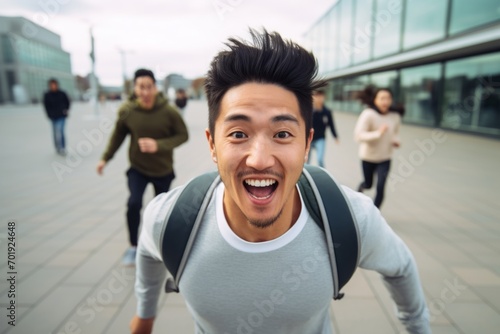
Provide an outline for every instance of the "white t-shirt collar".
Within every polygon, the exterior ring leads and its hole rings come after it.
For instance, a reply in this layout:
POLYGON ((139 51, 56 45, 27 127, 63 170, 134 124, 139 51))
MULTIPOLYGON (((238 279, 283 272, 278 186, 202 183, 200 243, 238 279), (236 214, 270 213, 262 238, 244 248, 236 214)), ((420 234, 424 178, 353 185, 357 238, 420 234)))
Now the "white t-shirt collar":
POLYGON ((234 248, 243 252, 252 253, 260 253, 273 251, 283 247, 293 241, 300 233, 304 227, 309 217, 309 214, 305 206, 299 190, 301 205, 301 212, 295 224, 291 228, 278 238, 272 240, 261 242, 249 242, 240 238, 230 227, 225 217, 223 206, 224 184, 221 182, 216 189, 216 218, 219 230, 222 236, 226 241, 230 245, 234 248))

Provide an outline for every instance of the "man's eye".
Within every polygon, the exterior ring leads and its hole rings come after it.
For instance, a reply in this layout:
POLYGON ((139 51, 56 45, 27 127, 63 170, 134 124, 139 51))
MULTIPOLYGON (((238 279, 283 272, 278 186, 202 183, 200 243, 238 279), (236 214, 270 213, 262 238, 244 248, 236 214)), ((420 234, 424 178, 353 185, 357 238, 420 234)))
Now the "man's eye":
POLYGON ((280 131, 282 132, 278 132, 275 136, 277 138, 282 139, 286 139, 292 136, 291 135, 290 133, 285 131, 280 131))
POLYGON ((234 132, 230 134, 231 137, 237 139, 241 139, 246 138, 246 135, 242 132, 236 131, 238 132, 234 132))

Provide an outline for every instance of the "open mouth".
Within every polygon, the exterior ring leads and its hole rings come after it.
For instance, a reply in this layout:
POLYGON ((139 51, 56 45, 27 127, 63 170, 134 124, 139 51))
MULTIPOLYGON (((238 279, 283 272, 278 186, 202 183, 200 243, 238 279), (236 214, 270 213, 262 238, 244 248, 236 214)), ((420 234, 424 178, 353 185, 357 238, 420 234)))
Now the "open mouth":
POLYGON ((270 179, 259 180, 257 179, 248 179, 243 182, 243 184, 249 194, 254 198, 258 200, 264 200, 270 198, 276 189, 277 189, 278 183, 276 180, 270 179))

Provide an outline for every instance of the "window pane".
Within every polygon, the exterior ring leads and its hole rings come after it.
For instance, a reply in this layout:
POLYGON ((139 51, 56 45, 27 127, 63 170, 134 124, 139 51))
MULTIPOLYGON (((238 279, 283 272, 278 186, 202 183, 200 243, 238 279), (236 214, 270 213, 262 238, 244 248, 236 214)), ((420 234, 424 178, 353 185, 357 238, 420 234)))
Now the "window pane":
POLYGON ((453 0, 452 7, 450 27, 450 34, 452 34, 466 30, 487 23, 492 22, 496 20, 500 20, 500 2, 497 0, 453 0))
POLYGON ((352 13, 352 1, 346 0, 341 0, 337 5, 340 9, 339 26, 341 27, 340 32, 340 38, 339 45, 340 43, 339 64, 339 68, 343 68, 348 67, 351 63, 352 56, 354 49, 351 39, 352 13))
POLYGON ((398 75, 397 71, 388 71, 384 72, 381 72, 373 74, 370 77, 370 83, 374 85, 379 88, 388 88, 390 89, 394 92, 397 87, 397 80, 398 75))
POLYGON ((373 5, 373 0, 357 0, 356 5, 354 33, 353 39, 354 49, 353 55, 355 64, 364 62, 369 60, 372 46, 372 26, 371 21, 373 5))
POLYGON ((332 83, 332 96, 333 100, 332 105, 332 109, 337 110, 342 110, 342 102, 343 98, 342 91, 343 83, 343 79, 335 79, 332 83))
POLYGON ((321 74, 324 70, 323 66, 324 62, 324 28, 323 30, 324 24, 324 20, 322 20, 318 22, 316 29, 317 49, 316 55, 318 62, 318 67, 321 74))
POLYGON ((374 34, 373 57, 376 58, 397 52, 399 50, 400 44, 401 26, 402 0, 376 0, 376 7, 374 29, 373 34, 374 34))
POLYGON ((362 111, 362 105, 357 98, 358 92, 362 91, 368 83, 368 75, 362 75, 364 76, 359 76, 339 79, 335 80, 332 85, 333 92, 332 93, 333 97, 333 101, 332 105, 333 109, 337 110, 348 111, 359 113, 362 111))
POLYGON ((485 55, 452 61, 448 62, 445 67, 444 109, 442 121, 442 126, 458 129, 468 129, 487 133, 500 134, 500 53, 485 55))
POLYGON ((407 0, 406 5, 403 48, 406 49, 431 42, 443 38, 445 35, 445 29, 447 6, 448 1, 440 0, 407 0))
POLYGON ((329 60, 328 65, 330 70, 334 70, 338 68, 338 56, 339 52, 338 33, 339 19, 338 21, 339 6, 334 6, 328 14, 330 23, 329 27, 328 36, 328 52, 327 52, 329 60))
POLYGON ((439 90, 439 81, 441 77, 441 64, 431 64, 428 65, 410 68, 401 70, 401 99, 406 111, 404 116, 404 120, 413 123, 423 124, 432 126, 436 124, 436 120, 438 113, 438 103, 440 94, 439 90))

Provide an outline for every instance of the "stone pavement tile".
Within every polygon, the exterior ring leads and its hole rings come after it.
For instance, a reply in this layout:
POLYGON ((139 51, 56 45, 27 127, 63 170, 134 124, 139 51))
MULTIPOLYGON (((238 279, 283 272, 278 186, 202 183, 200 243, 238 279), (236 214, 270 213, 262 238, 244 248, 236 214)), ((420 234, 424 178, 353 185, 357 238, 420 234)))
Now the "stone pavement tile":
MULTIPOLYGON (((489 244, 489 238, 483 236, 479 233, 475 233, 474 235, 471 235, 469 240, 463 241, 457 244, 458 246, 469 254, 472 254, 479 259, 484 256, 490 256, 498 253, 496 249, 489 244)), ((491 232, 487 232, 483 232, 491 235, 491 232)), ((493 242, 498 242, 498 239, 493 242)))
POLYGON ((462 332, 458 331, 454 326, 450 325, 433 325, 432 328, 432 333, 435 334, 462 334, 462 332))
POLYGON ((377 300, 373 298, 366 299, 364 298, 352 298, 347 295, 340 301, 333 301, 331 311, 333 315, 336 326, 339 330, 338 334, 342 334, 346 333, 353 334, 371 333, 375 334, 379 334, 397 333, 397 329, 392 326, 377 300))
POLYGON ((95 239, 90 236, 93 236, 88 234, 83 236, 78 240, 76 241, 65 250, 69 252, 74 251, 92 251, 98 248, 102 241, 102 240, 98 239, 95 239))
POLYGON ((465 252, 456 247, 454 244, 444 242, 442 238, 434 236, 429 235, 426 239, 421 241, 425 246, 424 246, 427 251, 432 254, 434 258, 442 263, 450 264, 461 263, 474 263, 473 258, 465 252))
POLYGON ((74 268, 79 266, 82 262, 86 260, 90 253, 89 251, 85 251, 79 250, 80 251, 71 250, 73 251, 64 250, 49 261, 45 265, 45 267, 65 267, 74 268))
POLYGON ((97 334, 102 333, 119 311, 119 306, 108 306, 104 307, 98 306, 94 306, 83 303, 78 306, 78 307, 73 313, 60 324, 54 333, 61 334, 97 334))
POLYGON ((500 286, 500 276, 489 270, 484 268, 474 267, 452 267, 451 270, 455 273, 464 281, 468 284, 475 286, 500 286))
POLYGON ((500 251, 496 254, 485 256, 481 256, 479 263, 483 264, 497 275, 500 275, 500 257, 497 255, 500 254, 500 251))
MULTIPOLYGON (((473 291, 469 285, 459 278, 457 274, 453 272, 439 261, 436 261, 432 254, 427 252, 424 247, 422 247, 413 240, 407 239, 406 242, 416 259, 422 284, 427 297, 428 304, 436 304, 435 308, 440 305, 444 295, 444 299, 449 298, 450 289, 453 293, 454 300, 467 301, 481 301, 480 297, 473 291)), ((443 312, 435 312, 435 315, 439 315, 443 312)))
POLYGON ((86 287, 67 286, 63 285, 55 288, 47 297, 42 300, 35 306, 23 317, 19 321, 14 330, 8 330, 1 334, 8 333, 16 334, 39 333, 52 333, 55 328, 70 314, 75 306, 88 292, 90 288, 86 287))
POLYGON ((474 290, 479 296, 485 300, 500 314, 500 287, 496 286, 495 287, 487 286, 489 287, 483 286, 476 286, 475 285, 474 290))
MULTIPOLYGON (((136 300, 133 294, 131 294, 126 301, 115 315, 113 319, 109 322, 107 328, 101 334, 113 334, 130 333, 129 326, 130 321, 135 314, 136 306, 136 300)), ((165 330, 163 333, 167 333, 165 330)), ((179 333, 183 333, 183 332, 177 332, 179 333)), ((172 332, 173 333, 178 333, 176 332, 172 332)))
POLYGON ((53 241, 47 240, 34 247, 19 257, 18 261, 27 264, 42 264, 54 258, 70 244, 72 240, 68 238, 68 240, 57 240, 53 241))
POLYGON ((422 282, 424 282, 424 290, 428 297, 429 302, 445 300, 446 301, 451 299, 463 301, 478 302, 482 299, 472 290, 470 285, 461 280, 458 276, 445 270, 431 272, 423 271, 421 272, 422 282))
MULTIPOLYGON (((18 279, 23 278, 22 281, 17 281, 16 294, 16 302, 20 304, 29 305, 35 304, 43 297, 47 294, 50 294, 53 289, 57 286, 70 271, 68 268, 45 268, 43 267, 31 273, 27 277, 17 276, 18 279)), ((7 298, 6 292, 0 296, 1 301, 8 299, 7 298)))
POLYGON ((106 306, 111 305, 118 306, 122 304, 134 293, 135 273, 135 267, 126 267, 119 265, 108 272, 106 274, 99 284, 95 286, 95 288, 91 293, 89 298, 95 299, 99 305, 106 306))
POLYGON ((121 260, 120 258, 114 255, 118 246, 121 247, 120 244, 109 242, 95 250, 89 258, 82 264, 69 276, 65 282, 71 284, 95 285, 102 279, 106 277, 108 272, 118 264, 121 260))
POLYGON ((492 309, 491 307, 482 303, 471 303, 455 302, 457 303, 452 303, 446 306, 446 312, 459 329, 464 333, 498 333, 498 329, 500 328, 500 314, 492 309))

